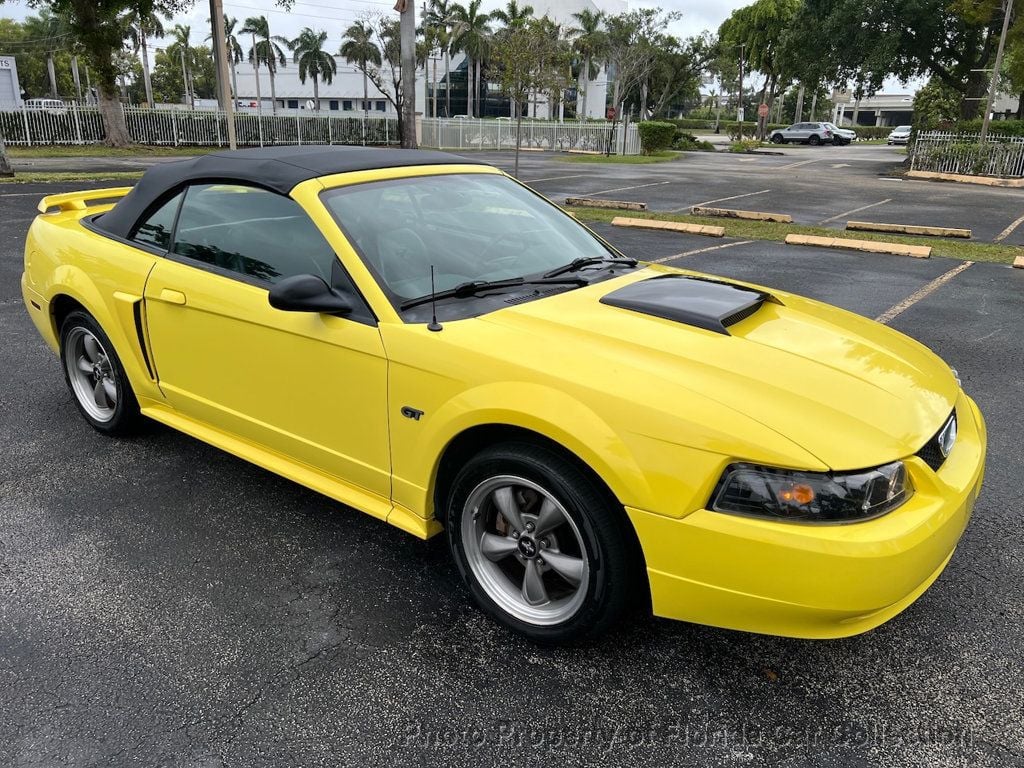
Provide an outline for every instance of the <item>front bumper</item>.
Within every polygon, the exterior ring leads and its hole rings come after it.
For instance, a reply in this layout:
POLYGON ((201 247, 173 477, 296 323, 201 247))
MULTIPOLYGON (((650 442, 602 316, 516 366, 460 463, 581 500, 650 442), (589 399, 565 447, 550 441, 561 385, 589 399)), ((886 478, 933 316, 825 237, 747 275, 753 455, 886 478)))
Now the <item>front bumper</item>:
POLYGON ((627 507, 645 554, 654 611, 659 616, 727 628, 784 636, 821 639, 850 636, 875 628, 907 608, 936 580, 949 561, 969 519, 983 481, 986 437, 983 418, 973 401, 962 393, 957 403, 959 431, 956 445, 937 473, 915 456, 905 460, 916 490, 911 500, 893 512, 874 520, 842 525, 812 525, 756 520, 701 509, 679 520, 627 507))

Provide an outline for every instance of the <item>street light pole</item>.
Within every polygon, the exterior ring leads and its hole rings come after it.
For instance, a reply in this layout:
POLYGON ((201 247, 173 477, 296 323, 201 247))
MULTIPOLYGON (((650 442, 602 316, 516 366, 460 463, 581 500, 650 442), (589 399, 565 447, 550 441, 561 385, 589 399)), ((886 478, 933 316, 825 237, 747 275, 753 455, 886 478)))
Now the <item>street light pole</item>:
POLYGON ((737 121, 739 125, 739 139, 743 140, 744 105, 743 107, 743 80, 744 74, 745 44, 739 45, 741 52, 739 63, 739 101, 737 109, 737 121))
POLYGON ((218 81, 218 99, 225 113, 229 145, 230 149, 237 149, 237 143, 234 116, 234 96, 231 92, 229 76, 228 63, 229 58, 233 58, 227 48, 223 4, 223 0, 210 0, 210 11, 211 15, 214 49, 220 53, 216 58, 219 76, 218 81))
POLYGON ((991 78, 988 98, 980 135, 980 142, 984 143, 987 137, 993 107, 999 80, 1002 61, 1009 24, 1012 11, 1013 0, 1004 0, 1005 6, 1005 11, 1001 34, 991 78))

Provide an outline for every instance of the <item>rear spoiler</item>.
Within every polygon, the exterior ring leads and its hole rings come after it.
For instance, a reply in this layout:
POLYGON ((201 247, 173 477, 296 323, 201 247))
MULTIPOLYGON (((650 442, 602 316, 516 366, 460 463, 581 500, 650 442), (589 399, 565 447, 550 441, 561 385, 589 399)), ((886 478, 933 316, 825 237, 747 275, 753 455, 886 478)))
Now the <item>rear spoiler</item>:
POLYGON ((46 213, 52 208, 56 207, 61 212, 66 212, 86 209, 89 202, 115 200, 123 197, 130 191, 132 187, 118 187, 57 194, 43 197, 37 207, 39 213, 46 213))

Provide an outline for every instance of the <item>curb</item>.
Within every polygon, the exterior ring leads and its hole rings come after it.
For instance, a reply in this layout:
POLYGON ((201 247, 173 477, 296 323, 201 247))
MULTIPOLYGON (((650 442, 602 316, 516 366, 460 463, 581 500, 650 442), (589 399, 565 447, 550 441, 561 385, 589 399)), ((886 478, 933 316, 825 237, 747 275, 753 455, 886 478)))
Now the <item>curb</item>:
POLYGON ((785 239, 785 244, 854 250, 874 253, 910 256, 916 258, 930 258, 932 248, 928 246, 916 246, 882 242, 837 238, 790 234, 785 239))
POLYGON ((913 235, 925 235, 929 236, 962 238, 971 239, 973 230, 960 228, 892 224, 858 221, 847 221, 846 230, 898 233, 913 235))
POLYGON ((793 223, 792 216, 785 214, 771 213, 742 210, 695 206, 691 208, 692 215, 715 217, 721 217, 783 223, 793 223))
POLYGON ((1015 268, 1019 268, 1024 269, 1024 255, 1020 255, 1015 258, 1012 266, 1015 268))
POLYGON ((695 234, 713 237, 723 237, 725 232, 724 227, 718 226, 712 226, 648 219, 639 219, 624 217, 616 217, 611 222, 612 226, 637 228, 676 232, 690 234, 695 234))
POLYGON ((647 203, 627 201, 622 201, 580 197, 567 197, 565 201, 565 205, 572 205, 586 207, 638 211, 647 211, 647 203))
POLYGON ((567 154, 595 155, 604 155, 605 152, 593 150, 588 150, 570 149, 566 150, 567 154))
POLYGON ((1007 179, 992 177, 976 176, 912 170, 905 173, 906 178, 965 183, 995 187, 1018 188, 1024 187, 1024 179, 1007 179))

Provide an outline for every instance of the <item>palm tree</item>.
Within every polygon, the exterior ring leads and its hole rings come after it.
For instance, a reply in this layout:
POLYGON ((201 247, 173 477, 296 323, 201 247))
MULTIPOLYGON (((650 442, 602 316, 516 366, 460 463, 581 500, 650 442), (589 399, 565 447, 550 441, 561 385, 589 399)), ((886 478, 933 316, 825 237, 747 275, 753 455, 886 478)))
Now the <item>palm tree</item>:
POLYGON ((342 45, 340 49, 340 54, 347 62, 356 66, 363 73, 364 93, 363 105, 364 111, 364 132, 368 108, 368 78, 367 71, 370 64, 381 66, 382 60, 380 50, 373 38, 374 33, 372 28, 367 22, 357 21, 345 31, 342 45))
POLYGON ((577 118, 585 118, 587 114, 587 106, 588 84, 591 77, 591 65, 593 60, 603 54, 607 36, 602 28, 604 17, 603 12, 592 12, 588 8, 572 15, 579 26, 568 31, 573 38, 574 49, 580 61, 580 72, 578 84, 580 94, 577 101, 577 118))
POLYGON ((149 38, 164 38, 165 32, 162 21, 171 21, 171 15, 164 12, 152 11, 148 14, 141 14, 137 5, 129 13, 126 19, 128 23, 127 33, 134 51, 141 54, 144 85, 147 102, 150 109, 154 108, 155 104, 153 96, 147 42, 149 38))
POLYGON ((454 22, 452 49, 465 51, 467 58, 467 113, 471 116, 475 116, 474 103, 474 94, 479 95, 482 63, 487 54, 491 33, 489 24, 490 16, 485 13, 480 13, 481 0, 471 0, 468 8, 456 3, 450 8, 454 22))
POLYGON ((289 45, 293 52, 293 61, 298 64, 298 72, 300 80, 304 85, 308 76, 312 79, 313 83, 315 110, 320 111, 319 91, 318 86, 321 79, 328 84, 332 83, 334 75, 338 72, 335 58, 322 49, 329 35, 323 31, 315 31, 307 26, 300 33, 289 45))
POLYGON ((172 44, 167 47, 168 55, 181 61, 185 102, 190 104, 194 110, 194 95, 191 85, 191 75, 188 69, 188 64, 191 59, 190 37, 191 33, 190 25, 176 24, 171 33, 172 44))
MULTIPOLYGON (((227 59, 230 65, 232 81, 232 99, 238 99, 236 65, 244 59, 243 49, 234 33, 234 29, 238 22, 237 18, 229 17, 225 13, 224 17, 225 45, 227 55, 227 59)), ((206 40, 212 40, 212 34, 207 36, 206 40)))
POLYGON ((500 9, 493 11, 490 15, 492 19, 496 19, 501 22, 508 28, 519 28, 525 25, 526 21, 533 17, 534 11, 534 7, 528 4, 519 7, 517 0, 508 0, 504 9, 500 9))
MULTIPOLYGON (((444 56, 445 65, 446 101, 445 116, 451 117, 450 88, 450 57, 452 52, 453 26, 450 0, 432 0, 424 18, 424 23, 433 30, 436 41, 444 56)), ((436 77, 435 79, 435 105, 436 103, 436 77)))
POLYGON ((266 65, 270 78, 272 105, 272 112, 276 114, 277 105, 276 100, 275 74, 278 66, 285 66, 287 61, 280 44, 287 46, 290 41, 280 36, 272 36, 270 32, 269 23, 265 16, 247 18, 244 26, 239 32, 252 35, 253 45, 249 52, 249 60, 253 62, 257 83, 257 97, 259 101, 259 82, 258 69, 260 61, 266 65))

